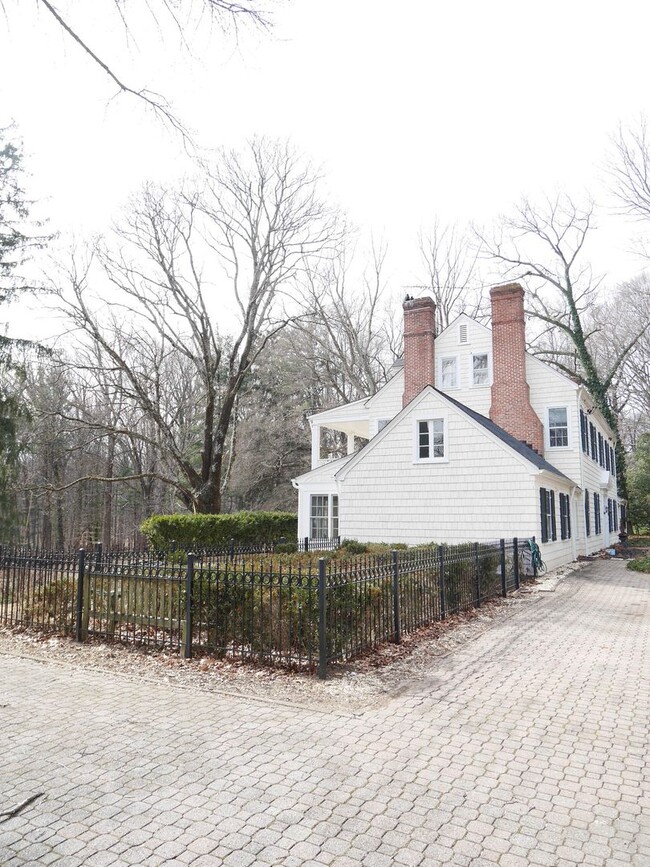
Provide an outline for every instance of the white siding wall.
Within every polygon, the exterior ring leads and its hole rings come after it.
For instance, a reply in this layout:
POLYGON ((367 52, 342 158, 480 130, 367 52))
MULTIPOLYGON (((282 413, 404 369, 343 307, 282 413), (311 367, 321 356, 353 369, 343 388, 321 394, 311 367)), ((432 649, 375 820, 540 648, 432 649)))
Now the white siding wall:
POLYGON ((417 403, 374 448, 369 447, 362 460, 346 472, 340 483, 340 524, 342 536, 368 541, 398 541, 407 543, 480 541, 516 536, 522 537, 539 536, 539 486, 532 470, 465 416, 431 393, 417 403), (447 433, 448 463, 414 463, 414 419, 442 417, 447 416, 447 433))
POLYGON ((404 387, 404 374, 402 369, 378 392, 366 402, 369 415, 369 432, 371 437, 377 433, 379 420, 390 420, 402 410, 402 399, 404 387))
POLYGON ((435 346, 436 360, 436 387, 466 406, 487 417, 489 413, 491 398, 490 385, 480 386, 472 386, 472 355, 486 353, 488 357, 491 384, 491 362, 492 352, 491 331, 463 314, 436 338, 435 346), (442 388, 441 371, 441 361, 442 357, 456 357, 458 361, 458 387, 449 389, 442 388), (466 327, 467 342, 461 344, 459 338, 461 325, 466 327))

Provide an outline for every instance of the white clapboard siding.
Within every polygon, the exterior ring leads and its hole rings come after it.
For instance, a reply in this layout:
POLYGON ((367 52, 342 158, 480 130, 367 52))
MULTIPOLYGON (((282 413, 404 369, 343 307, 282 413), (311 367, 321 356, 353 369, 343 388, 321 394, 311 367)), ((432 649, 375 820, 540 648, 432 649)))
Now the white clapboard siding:
POLYGON ((491 399, 491 368, 492 346, 490 329, 462 314, 437 336, 435 343, 435 384, 438 389, 444 391, 461 403, 485 416, 489 415, 491 399), (473 355, 487 353, 488 357, 490 378, 487 385, 473 386, 472 359, 473 355), (441 374, 441 361, 443 357, 456 357, 458 366, 458 386, 454 388, 443 388, 441 374), (460 341, 462 327, 467 339, 463 344, 460 341))
POLYGON ((516 536, 523 538, 539 534, 539 489, 535 468, 433 392, 429 392, 424 398, 414 402, 415 406, 397 421, 391 429, 352 466, 340 472, 340 523, 342 535, 364 541, 404 542, 408 543, 481 541, 516 536), (447 462, 429 463, 414 462, 414 420, 420 418, 436 418, 447 417, 447 462))

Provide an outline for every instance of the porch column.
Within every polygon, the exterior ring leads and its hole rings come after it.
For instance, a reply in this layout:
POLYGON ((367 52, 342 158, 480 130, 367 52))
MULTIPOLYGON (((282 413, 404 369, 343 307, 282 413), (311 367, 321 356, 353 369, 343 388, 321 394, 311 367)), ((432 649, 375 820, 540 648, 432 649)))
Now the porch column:
POLYGON ((353 454, 355 450, 355 438, 354 434, 347 434, 347 455, 353 454))
POLYGON ((321 456, 321 426, 316 424, 312 424, 312 446, 311 467, 314 469, 320 466, 321 456))

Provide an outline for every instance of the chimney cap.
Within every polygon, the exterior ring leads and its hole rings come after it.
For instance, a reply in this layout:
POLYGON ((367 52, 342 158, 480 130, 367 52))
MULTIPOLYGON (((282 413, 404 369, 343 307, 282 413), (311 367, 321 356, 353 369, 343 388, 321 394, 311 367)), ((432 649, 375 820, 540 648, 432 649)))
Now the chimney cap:
POLYGON ((512 282, 495 286, 490 289, 490 296, 492 299, 496 297, 502 296, 519 294, 524 295, 524 290, 521 284, 517 282, 512 282))
POLYGON ((422 309, 430 307, 435 309, 435 303, 432 297, 426 296, 418 298, 414 298, 407 296, 403 303, 403 309, 406 311, 417 309, 422 309))

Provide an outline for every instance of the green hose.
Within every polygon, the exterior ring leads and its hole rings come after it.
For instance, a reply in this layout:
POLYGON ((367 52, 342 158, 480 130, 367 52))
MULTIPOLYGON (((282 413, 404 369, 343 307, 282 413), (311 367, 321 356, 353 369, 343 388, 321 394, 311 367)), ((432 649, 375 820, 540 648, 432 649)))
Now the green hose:
POLYGON ((541 553, 539 547, 533 539, 528 539, 527 543, 531 553, 531 558, 532 564, 537 574, 541 574, 546 571, 546 566, 541 557, 541 553))

